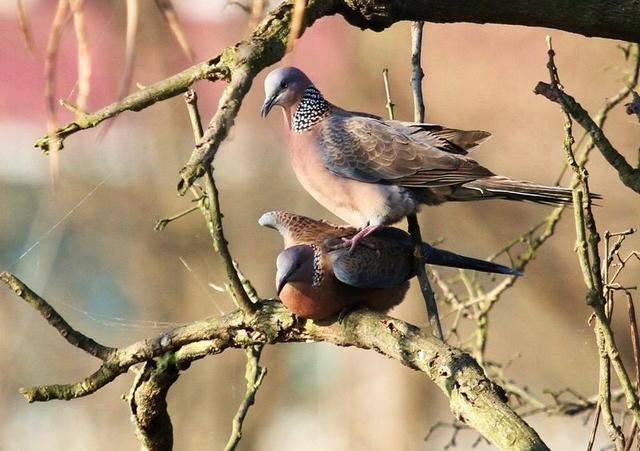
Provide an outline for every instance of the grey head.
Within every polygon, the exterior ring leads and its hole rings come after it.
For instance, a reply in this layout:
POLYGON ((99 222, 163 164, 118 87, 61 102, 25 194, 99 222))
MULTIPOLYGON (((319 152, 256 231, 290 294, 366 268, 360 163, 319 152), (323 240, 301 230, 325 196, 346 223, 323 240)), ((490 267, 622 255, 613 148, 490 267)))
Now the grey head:
POLYGON ((285 249, 278 255, 276 263, 276 287, 278 296, 287 283, 296 281, 314 284, 316 253, 312 246, 306 245, 296 245, 285 249))
POLYGON ((265 100, 261 112, 261 117, 266 117, 273 106, 280 106, 287 109, 299 102, 306 88, 313 85, 306 75, 300 70, 294 67, 285 67, 276 69, 269 73, 264 82, 265 94, 265 100))
POLYGON ((276 230, 282 234, 283 232, 283 226, 282 222, 279 218, 279 211, 270 211, 261 215, 258 221, 259 225, 270 228, 276 230))

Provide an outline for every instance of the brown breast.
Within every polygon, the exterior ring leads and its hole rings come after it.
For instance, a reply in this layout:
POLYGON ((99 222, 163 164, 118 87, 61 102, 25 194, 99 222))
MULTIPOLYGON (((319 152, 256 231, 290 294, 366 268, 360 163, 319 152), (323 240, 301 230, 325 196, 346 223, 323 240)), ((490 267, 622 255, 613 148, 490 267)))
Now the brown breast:
POLYGON ((327 277, 324 282, 318 287, 313 287, 312 284, 305 282, 291 282, 285 285, 280 294, 280 298, 286 308, 299 317, 319 320, 332 316, 349 306, 354 302, 354 298, 350 295, 352 288, 342 284, 344 287, 340 287, 335 283, 327 283, 327 277))

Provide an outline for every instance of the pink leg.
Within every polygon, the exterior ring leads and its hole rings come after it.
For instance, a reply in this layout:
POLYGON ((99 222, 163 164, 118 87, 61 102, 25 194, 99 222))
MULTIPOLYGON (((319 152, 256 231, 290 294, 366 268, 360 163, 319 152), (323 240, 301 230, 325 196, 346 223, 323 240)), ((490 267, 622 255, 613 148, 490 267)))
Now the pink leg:
POLYGON ((380 228, 382 226, 376 225, 368 225, 363 228, 355 235, 351 238, 342 238, 343 242, 341 247, 350 247, 349 252, 352 252, 356 245, 363 239, 380 228))

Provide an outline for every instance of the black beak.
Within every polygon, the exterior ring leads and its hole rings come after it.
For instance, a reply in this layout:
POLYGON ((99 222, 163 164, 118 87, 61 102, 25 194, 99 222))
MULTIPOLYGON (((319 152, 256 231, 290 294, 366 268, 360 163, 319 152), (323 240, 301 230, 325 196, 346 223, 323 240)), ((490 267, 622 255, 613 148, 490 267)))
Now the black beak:
POLYGON ((267 98, 263 104, 261 111, 261 117, 266 117, 272 108, 274 104, 276 97, 277 96, 274 96, 267 98))
POLYGON ((277 295, 279 296, 281 292, 284 287, 289 281, 289 280, 295 271, 297 269, 294 267, 290 267, 284 275, 282 275, 278 272, 277 271, 276 278, 276 285, 277 295))

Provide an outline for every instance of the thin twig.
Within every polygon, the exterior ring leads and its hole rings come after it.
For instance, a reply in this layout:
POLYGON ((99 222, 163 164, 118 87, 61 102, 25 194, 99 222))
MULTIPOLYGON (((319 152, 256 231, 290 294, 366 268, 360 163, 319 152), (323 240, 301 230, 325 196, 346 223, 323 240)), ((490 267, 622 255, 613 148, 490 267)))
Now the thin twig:
POLYGON ((164 218, 157 221, 153 230, 160 231, 164 230, 169 223, 181 218, 201 208, 198 204, 182 212, 176 214, 170 217, 164 218))
POLYGON ((262 351, 263 345, 258 346, 251 346, 245 349, 247 360, 245 374, 245 378, 247 382, 245 394, 232 423, 232 432, 226 445, 223 451, 234 451, 236 448, 242 436, 242 426, 249 409, 255 403, 255 396, 257 391, 261 385, 268 369, 259 366, 259 359, 262 351))
POLYGON ((386 97, 386 102, 385 106, 387 109, 389 117, 393 121, 395 118, 394 113, 394 109, 395 105, 392 101, 390 90, 388 75, 388 69, 384 68, 382 72, 386 97))
POLYGON ((294 0, 293 5, 293 10, 291 18, 291 25, 287 39, 287 44, 286 51, 287 53, 293 50, 295 42, 301 34, 303 30, 304 18, 304 13, 307 6, 307 0, 294 0))
POLYGON ((82 111, 86 111, 88 98, 90 90, 91 66, 91 56, 86 33, 85 18, 83 10, 84 0, 68 0, 73 14, 73 20, 77 43, 78 65, 78 92, 76 102, 78 109, 82 111))
POLYGON ((22 0, 17 0, 16 4, 17 8, 18 17, 18 24, 22 36, 26 46, 32 56, 36 56, 36 49, 34 43, 28 16, 24 7, 22 0))
MULTIPOLYGON (((67 16, 68 4, 68 0, 58 0, 58 1, 48 40, 47 45, 44 69, 45 75, 45 86, 44 90, 47 121, 47 139, 56 136, 57 122, 57 118, 55 102, 55 82, 57 62, 57 56, 62 33, 67 16)), ((55 186, 59 173, 59 158, 57 151, 61 149, 61 145, 54 139, 51 148, 51 157, 49 163, 49 168, 51 181, 55 186)))
MULTIPOLYGON (((599 401, 598 406, 601 411, 604 424, 608 434, 614 445, 617 450, 623 450, 625 443, 624 437, 620 429, 615 423, 611 406, 611 386, 610 363, 602 331, 596 325, 596 331, 597 343, 599 354, 599 369, 600 373, 599 380, 599 401)), ((597 422, 594 421, 594 430, 597 426, 597 422)))
POLYGON ((622 155, 612 145, 602 130, 576 100, 565 92, 559 80, 554 60, 555 53, 552 48, 550 38, 547 36, 549 61, 547 67, 549 68, 551 83, 539 82, 533 91, 537 94, 541 94, 548 99, 561 105, 564 111, 568 114, 586 130, 590 134, 592 141, 609 163, 618 173, 620 179, 624 184, 635 192, 640 193, 640 169, 633 168, 622 155))
POLYGON ((594 445, 601 413, 601 407, 598 399, 595 410, 594 415, 591 431, 589 437, 589 442, 588 440, 586 451, 592 451, 594 445))
POLYGON ((174 37, 178 43, 183 53, 190 62, 194 63, 196 59, 196 55, 183 30, 176 12, 171 0, 155 0, 157 6, 162 13, 174 37))
MULTIPOLYGON (((633 350, 636 378, 636 391, 640 385, 640 341, 633 300, 630 293, 626 293, 628 305, 628 316, 630 328, 630 334, 633 350)), ((631 429, 627 437, 627 441, 625 451, 630 451, 636 437, 638 426, 638 422, 634 419, 631 429)))
MULTIPOLYGON (((415 269, 423 297, 425 301, 429 320, 435 336, 442 340, 444 336, 439 316, 437 304, 433 290, 430 284, 427 271, 427 267, 420 258, 421 254, 422 238, 419 223, 415 214, 407 216, 408 226, 408 230, 412 238, 414 246, 415 264, 415 269)), ((412 76, 411 80, 414 105, 414 122, 423 123, 425 110, 422 91, 422 79, 424 75, 421 65, 422 33, 423 22, 414 22, 411 27, 412 41, 411 49, 412 51, 412 76)))
MULTIPOLYGON (((206 171, 205 183, 207 203, 198 203, 205 217, 206 223, 212 238, 214 250, 221 256, 226 270, 227 277, 230 283, 230 293, 235 303, 246 313, 252 313, 256 310, 256 306, 252 301, 244 287, 247 283, 241 281, 234 261, 229 251, 222 224, 222 215, 219 202, 219 194, 212 173, 212 169, 209 165, 206 171)), ((202 128, 199 111, 197 104, 197 96, 194 90, 189 90, 185 95, 185 100, 189 114, 196 143, 202 138, 202 128)))
MULTIPOLYGON (((565 144, 564 148, 568 162, 578 180, 578 185, 573 191, 573 202, 576 232, 576 249, 585 284, 587 289, 586 299, 587 303, 594 311, 596 319, 596 334, 601 334, 608 358, 612 364, 625 395, 627 409, 633 414, 636 421, 640 420, 640 408, 637 395, 622 361, 606 314, 603 282, 598 245, 600 238, 592 212, 591 199, 587 172, 584 166, 578 166, 572 149, 573 139, 571 133, 571 117, 576 117, 566 108, 565 103, 561 103, 565 117, 565 144)), ((558 79, 551 74, 552 85, 546 85, 554 92, 566 95, 554 80, 558 79)), ((609 429, 609 435, 613 438, 617 434, 609 429)), ((553 59, 553 54, 549 52, 549 58, 553 59)), ((552 68, 557 71, 554 63, 552 68)), ((602 404, 603 412, 606 406, 602 404)))
POLYGON ((246 313, 253 313, 256 309, 256 305, 252 302, 244 288, 235 269, 233 259, 228 248, 228 243, 225 238, 222 223, 222 219, 218 196, 218 191, 213 176, 211 167, 208 167, 206 172, 205 181, 205 187, 208 199, 208 209, 207 222, 209 230, 213 238, 213 246, 215 250, 222 258, 230 285, 232 297, 235 303, 246 313))
MULTIPOLYGON (((438 310, 434 294, 429 282, 425 266, 423 263, 421 248, 422 244, 422 240, 420 232, 419 224, 415 215, 410 215, 407 217, 409 233, 411 234, 415 248, 414 252, 416 265, 415 269, 419 282, 422 293, 426 303, 428 318, 435 336, 442 340, 444 336, 438 313, 438 310)), ((394 120, 394 104, 391 97, 388 74, 388 68, 382 70, 386 97, 386 107, 389 113, 389 119, 394 120)))

